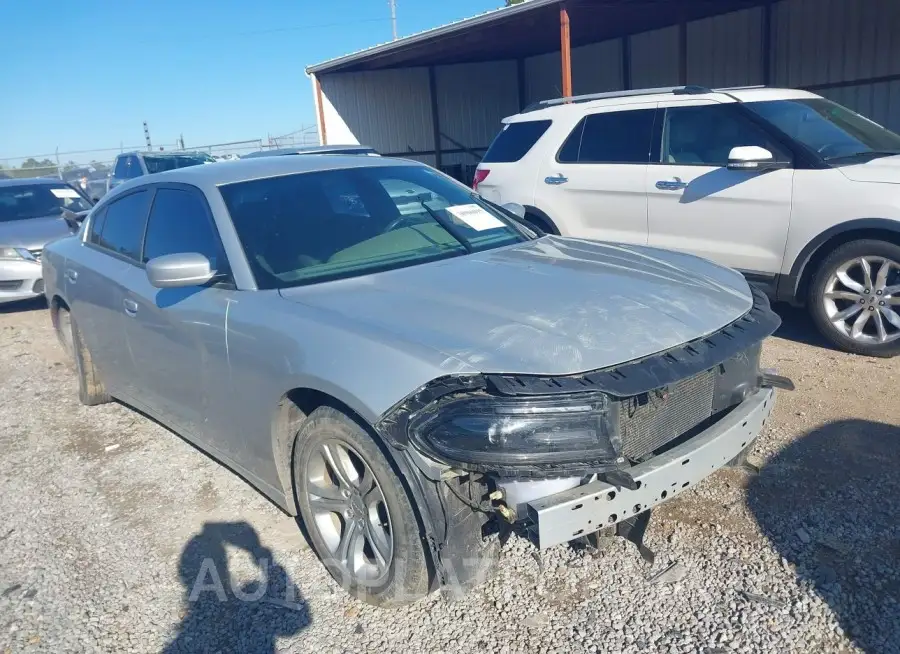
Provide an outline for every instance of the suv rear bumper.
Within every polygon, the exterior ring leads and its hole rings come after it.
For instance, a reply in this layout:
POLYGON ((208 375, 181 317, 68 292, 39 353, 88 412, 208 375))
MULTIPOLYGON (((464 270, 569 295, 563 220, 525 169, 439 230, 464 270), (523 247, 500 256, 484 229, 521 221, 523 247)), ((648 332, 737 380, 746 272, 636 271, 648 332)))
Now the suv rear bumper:
POLYGON ((603 481, 597 481, 526 503, 530 537, 542 549, 558 545, 629 518, 675 496, 688 487, 701 481, 739 455, 758 435, 774 405, 775 394, 772 388, 762 388, 736 407, 726 416, 689 440, 628 470, 640 487, 635 490, 615 487, 603 481))

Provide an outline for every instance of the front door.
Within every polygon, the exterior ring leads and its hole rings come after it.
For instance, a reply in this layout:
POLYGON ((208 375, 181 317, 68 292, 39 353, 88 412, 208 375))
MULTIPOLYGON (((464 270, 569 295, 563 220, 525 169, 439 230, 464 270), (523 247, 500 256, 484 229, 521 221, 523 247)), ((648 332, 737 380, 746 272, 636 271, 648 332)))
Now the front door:
POLYGON ((599 240, 646 245, 648 236, 646 182, 656 108, 656 103, 645 103, 605 109, 585 116, 577 125, 558 151, 544 163, 535 188, 535 206, 544 209, 556 223, 563 235, 599 240))
MULTIPOLYGON (((136 400, 162 421, 192 439, 209 444, 218 413, 211 400, 228 396, 218 390, 229 381, 225 331, 227 306, 233 290, 214 285, 193 287, 158 289, 151 285, 143 268, 135 268, 122 281, 132 310, 126 333, 135 366, 135 373, 140 391, 136 400)), ((156 193, 148 221, 142 256, 142 263, 163 255, 183 253, 199 253, 208 257, 216 270, 224 271, 226 267, 218 237, 205 199, 200 191, 191 187, 161 185, 156 187, 156 193)))
POLYGON ((791 213, 791 201, 794 171, 790 164, 790 154, 761 127, 742 114, 736 104, 723 104, 706 101, 687 101, 660 109, 663 119, 662 140, 660 161, 651 164, 646 186, 649 200, 649 245, 689 252, 750 274, 772 277, 781 270, 791 213), (787 162, 786 168, 762 172, 730 170, 726 167, 730 150, 734 147, 751 145, 765 148, 773 153, 776 161, 787 162))

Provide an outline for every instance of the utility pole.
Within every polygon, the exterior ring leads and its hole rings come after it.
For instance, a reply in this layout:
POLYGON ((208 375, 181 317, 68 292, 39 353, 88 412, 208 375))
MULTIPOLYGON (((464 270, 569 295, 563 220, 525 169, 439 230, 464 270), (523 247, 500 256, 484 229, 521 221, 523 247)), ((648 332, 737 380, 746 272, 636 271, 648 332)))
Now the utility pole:
POLYGON ((391 13, 392 30, 393 40, 397 40, 398 38, 396 16, 396 0, 389 0, 389 2, 391 13))
POLYGON ((143 123, 146 145, 148 151, 152 150, 151 140, 148 125, 145 120, 143 123))

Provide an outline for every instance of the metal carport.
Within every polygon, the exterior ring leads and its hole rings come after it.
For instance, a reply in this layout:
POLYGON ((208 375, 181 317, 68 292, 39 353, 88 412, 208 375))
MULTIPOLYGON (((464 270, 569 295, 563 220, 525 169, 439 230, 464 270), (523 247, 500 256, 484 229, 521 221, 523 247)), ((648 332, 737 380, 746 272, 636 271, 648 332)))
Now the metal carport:
POLYGON ((538 100, 574 94, 684 84, 723 86, 758 84, 806 88, 835 99, 894 129, 900 129, 900 3, 895 0, 530 0, 308 67, 313 87, 321 143, 364 143, 384 153, 414 158, 436 166, 465 181, 498 130, 501 119, 538 100))

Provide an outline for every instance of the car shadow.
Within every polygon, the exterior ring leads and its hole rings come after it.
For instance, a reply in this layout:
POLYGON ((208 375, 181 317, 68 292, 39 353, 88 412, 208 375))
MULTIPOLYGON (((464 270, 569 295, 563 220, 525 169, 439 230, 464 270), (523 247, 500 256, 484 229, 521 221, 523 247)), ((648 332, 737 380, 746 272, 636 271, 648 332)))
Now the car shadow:
POLYGON ((815 326, 806 308, 796 307, 786 303, 775 303, 772 308, 782 318, 782 324, 774 335, 780 338, 816 347, 832 350, 836 349, 831 343, 824 338, 815 326))
POLYGON ((778 454, 749 482, 748 505, 763 531, 786 562, 795 567, 798 582, 815 590, 834 612, 844 633, 864 652, 890 651, 900 639, 900 527, 897 508, 900 495, 900 426, 864 420, 855 419, 832 422, 810 431, 778 454))
POLYGON ((30 299, 0 304, 0 314, 26 313, 26 312, 46 310, 48 307, 46 299, 42 296, 30 299))
POLYGON ((276 638, 296 635, 311 624, 310 608, 283 567, 278 563, 273 552, 262 544, 256 531, 246 522, 208 523, 186 543, 181 555, 178 571, 184 590, 184 615, 177 627, 177 635, 163 650, 163 654, 214 652, 267 654, 276 652, 276 638), (227 548, 239 550, 250 557, 256 569, 253 581, 240 584, 232 577, 227 548))

